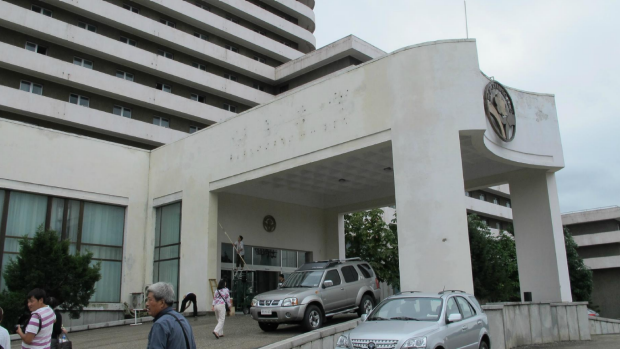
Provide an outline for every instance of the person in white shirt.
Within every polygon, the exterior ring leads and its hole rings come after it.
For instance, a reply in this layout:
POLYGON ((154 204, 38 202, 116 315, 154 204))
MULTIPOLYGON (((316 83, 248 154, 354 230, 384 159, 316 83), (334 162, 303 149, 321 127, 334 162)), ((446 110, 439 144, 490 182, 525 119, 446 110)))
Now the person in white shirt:
POLYGON ((236 267, 242 269, 245 264, 244 257, 244 249, 243 236, 239 235, 238 240, 233 244, 237 254, 236 263, 236 267))
MULTIPOLYGON (((11 348, 10 339, 10 335, 8 331, 3 327, 0 326, 0 347, 2 347, 2 349, 9 349, 11 348)), ((3 310, 4 309, 0 308, 0 322, 2 322, 3 318, 3 310)))
POLYGON ((32 315, 25 329, 25 333, 18 325, 16 333, 22 338, 22 349, 46 349, 50 348, 53 325, 56 320, 55 312, 50 307, 45 304, 46 292, 42 289, 34 289, 27 295, 28 307, 32 315))

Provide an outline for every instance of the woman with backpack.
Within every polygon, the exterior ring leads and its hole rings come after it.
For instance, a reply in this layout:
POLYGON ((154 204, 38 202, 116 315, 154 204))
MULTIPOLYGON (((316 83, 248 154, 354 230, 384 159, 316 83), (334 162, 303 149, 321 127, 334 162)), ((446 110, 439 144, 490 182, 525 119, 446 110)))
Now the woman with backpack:
POLYGON ((229 291, 226 287, 226 280, 220 280, 216 291, 214 295, 212 310, 215 312, 215 315, 218 322, 213 332, 214 336, 218 339, 224 336, 223 331, 224 324, 226 315, 229 311, 231 305, 229 291))

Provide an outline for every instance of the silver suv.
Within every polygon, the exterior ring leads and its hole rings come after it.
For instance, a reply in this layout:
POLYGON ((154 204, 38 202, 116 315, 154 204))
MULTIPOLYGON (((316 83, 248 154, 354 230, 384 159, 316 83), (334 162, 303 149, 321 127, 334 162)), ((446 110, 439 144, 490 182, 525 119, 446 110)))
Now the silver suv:
POLYGON ((450 290, 436 293, 405 292, 387 298, 376 307, 370 314, 362 316, 362 322, 354 329, 339 337, 336 348, 399 349, 424 348, 433 349, 439 348, 452 349, 460 348, 475 349, 489 349, 491 345, 487 317, 474 296, 463 292, 450 290))
POLYGON ((250 312, 263 331, 275 331, 280 324, 300 324, 308 331, 320 328, 326 320, 337 314, 348 313, 357 311, 358 315, 370 313, 380 296, 379 282, 374 272, 368 263, 358 258, 344 260, 332 260, 307 263, 291 274, 279 289, 257 295, 252 301, 250 312))

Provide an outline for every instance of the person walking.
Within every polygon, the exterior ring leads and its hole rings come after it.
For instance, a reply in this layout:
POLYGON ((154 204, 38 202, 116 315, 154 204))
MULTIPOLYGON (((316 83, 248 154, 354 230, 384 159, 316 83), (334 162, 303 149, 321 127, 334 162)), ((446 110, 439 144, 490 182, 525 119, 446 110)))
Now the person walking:
MULTIPOLYGON (((1 326, 0 327, 0 348, 3 349, 9 349, 11 348, 10 339, 10 335, 8 331, 8 330, 1 326)), ((0 308, 0 323, 2 322, 3 318, 3 310, 4 309, 0 308)))
POLYGON ((242 270, 245 264, 244 257, 244 252, 245 254, 244 247, 243 236, 240 235, 237 240, 233 245, 237 255, 236 258, 236 268, 242 270))
POLYGON ((36 288, 29 292, 27 296, 27 306, 32 314, 24 332, 21 328, 21 326, 17 326, 16 333, 22 338, 22 349, 46 349, 50 347, 53 325, 56 320, 56 317, 53 310, 45 304, 46 292, 42 289, 36 288))
POLYGON ((193 293, 187 293, 184 297, 182 302, 181 307, 180 313, 182 313, 188 308, 190 303, 193 305, 193 316, 197 318, 197 306, 196 295, 193 293))
POLYGON ((171 284, 163 282, 159 282, 150 286, 147 290, 147 294, 146 309, 150 316, 154 317, 153 324, 149 333, 147 349, 196 349, 196 345, 192 329, 186 319, 172 308, 174 301, 174 291, 171 284))
POLYGON ((222 279, 219 281, 217 289, 214 296, 212 309, 215 313, 217 324, 213 332, 214 336, 218 339, 224 336, 224 332, 223 331, 226 314, 227 313, 226 304, 233 306, 230 302, 230 298, 229 291, 226 287, 226 281, 222 279))
POLYGON ((57 308, 59 306, 59 302, 55 297, 50 297, 48 303, 49 303, 49 307, 53 310, 56 317, 56 320, 53 326, 52 332, 50 349, 54 349, 58 348, 59 339, 62 334, 63 330, 62 321, 62 316, 60 312, 57 308))

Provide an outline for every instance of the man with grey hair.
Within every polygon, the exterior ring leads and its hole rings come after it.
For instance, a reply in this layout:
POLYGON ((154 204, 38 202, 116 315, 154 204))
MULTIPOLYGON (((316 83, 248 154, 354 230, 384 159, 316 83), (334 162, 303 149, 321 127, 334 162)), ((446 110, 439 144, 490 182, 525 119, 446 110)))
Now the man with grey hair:
POLYGON ((146 308, 149 314, 154 317, 154 321, 148 337, 148 344, 147 349, 196 349, 196 345, 191 327, 185 318, 174 310, 172 306, 174 302, 174 291, 171 284, 162 282, 158 282, 150 286, 147 291, 147 295, 146 308))

